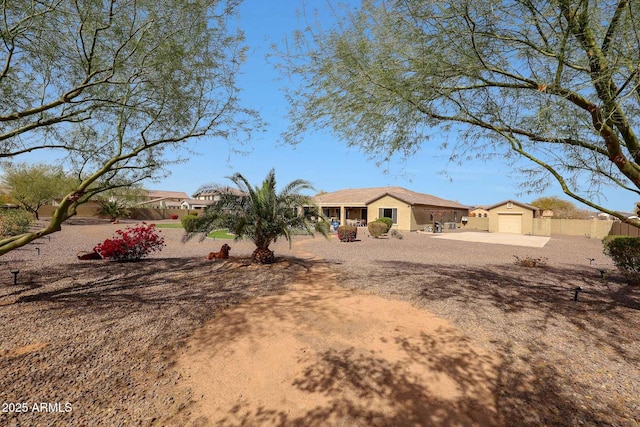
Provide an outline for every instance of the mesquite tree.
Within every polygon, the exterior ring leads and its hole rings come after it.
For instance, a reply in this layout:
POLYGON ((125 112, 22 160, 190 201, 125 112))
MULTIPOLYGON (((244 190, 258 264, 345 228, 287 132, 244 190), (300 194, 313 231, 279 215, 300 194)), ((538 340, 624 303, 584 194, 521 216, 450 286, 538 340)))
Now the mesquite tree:
POLYGON ((297 34, 280 62, 284 70, 300 80, 289 92, 292 124, 285 137, 295 144, 308 128, 331 128, 350 145, 362 147, 369 155, 387 158, 397 153, 409 155, 431 140, 446 138, 443 132, 454 132, 455 143, 441 147, 451 151, 451 159, 462 164, 478 157, 504 155, 514 160, 514 168, 526 164, 518 173, 527 189, 541 190, 555 179, 567 195, 591 207, 630 222, 635 222, 609 209, 600 201, 612 185, 629 191, 631 206, 640 194, 640 76, 640 0, 484 0, 443 0, 423 1, 401 0, 364 0, 360 9, 343 11, 338 26, 328 30, 312 25, 297 34))
POLYGON ((26 1, 1 2, 0 45, 0 159, 18 160, 26 153, 45 152, 50 159, 63 152, 60 162, 76 178, 75 186, 62 200, 48 225, 38 231, 0 240, 0 255, 60 229, 61 223, 75 214, 78 205, 109 189, 125 187, 166 173, 166 166, 170 163, 166 151, 171 150, 171 161, 178 161, 180 150, 184 150, 194 138, 208 136, 217 139, 242 139, 258 123, 254 112, 240 107, 235 80, 244 55, 243 38, 234 21, 238 0, 74 0, 26 1))

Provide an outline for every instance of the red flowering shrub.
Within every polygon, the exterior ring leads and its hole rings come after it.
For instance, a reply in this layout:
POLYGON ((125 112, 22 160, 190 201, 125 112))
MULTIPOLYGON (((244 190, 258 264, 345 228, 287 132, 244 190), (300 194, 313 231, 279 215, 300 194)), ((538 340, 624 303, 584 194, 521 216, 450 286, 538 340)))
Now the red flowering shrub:
POLYGON ((164 238, 159 235, 159 231, 155 229, 155 224, 147 224, 145 222, 133 228, 128 227, 124 230, 117 230, 113 238, 108 239, 94 247, 94 251, 98 253, 104 258, 108 258, 120 261, 137 261, 151 252, 156 251, 161 251, 164 244, 164 238))
POLYGON ((346 225, 344 226, 339 226, 337 231, 338 235, 338 239, 342 242, 355 242, 357 235, 357 226, 346 225))
POLYGON ((170 219, 174 220, 178 219, 179 216, 176 214, 171 214, 170 217, 170 219))

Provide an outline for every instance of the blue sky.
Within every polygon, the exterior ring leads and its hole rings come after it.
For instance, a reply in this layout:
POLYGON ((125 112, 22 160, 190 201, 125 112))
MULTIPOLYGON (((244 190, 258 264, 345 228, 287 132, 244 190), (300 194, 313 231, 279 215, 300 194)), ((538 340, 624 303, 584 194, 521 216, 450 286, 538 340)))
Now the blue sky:
MULTIPOLYGON (((192 194, 202 183, 231 183, 225 177, 239 171, 253 183, 259 184, 271 168, 275 168, 278 182, 284 184, 298 178, 309 180, 317 190, 332 191, 347 188, 398 186, 471 205, 493 204, 506 199, 513 199, 529 202, 540 196, 556 195, 566 199, 558 186, 554 185, 542 194, 523 194, 513 174, 509 174, 506 163, 499 160, 490 162, 477 161, 461 166, 448 164, 446 153, 440 153, 433 148, 425 147, 418 153, 405 161, 397 159, 383 168, 378 166, 355 148, 350 148, 329 133, 308 134, 302 143, 294 147, 280 143, 280 134, 286 127, 287 106, 281 88, 283 81, 278 81, 279 74, 265 58, 273 43, 279 43, 302 25, 296 12, 301 10, 301 2, 289 0, 245 0, 241 8, 240 24, 245 32, 249 55, 240 84, 243 90, 242 98, 246 105, 259 110, 263 118, 268 124, 265 131, 242 149, 248 151, 244 156, 230 153, 226 144, 204 141, 197 143, 196 150, 204 154, 192 158, 188 163, 172 168, 172 176, 152 186, 156 189, 182 191, 192 194)), ((630 193, 613 189, 605 204, 614 210, 630 211, 635 203, 630 193)), ((321 15, 328 15, 325 0, 307 0, 307 11, 316 7, 321 15)))
MULTIPOLYGON (((171 167, 171 176, 157 183, 150 183, 145 187, 158 190, 183 191, 191 196, 201 185, 211 183, 230 184, 226 177, 240 171, 252 183, 259 184, 271 168, 275 168, 277 181, 283 185, 297 178, 309 180, 316 189, 330 192, 347 188, 398 186, 452 200, 471 206, 491 204, 508 199, 530 202, 538 197, 556 195, 568 200, 556 184, 542 194, 523 194, 514 175, 508 173, 507 163, 498 160, 490 162, 476 161, 460 166, 447 163, 448 154, 436 151, 437 140, 407 160, 398 159, 379 167, 356 148, 349 148, 330 133, 316 133, 306 135, 303 142, 295 147, 281 144, 280 135, 287 127, 287 105, 281 87, 284 82, 265 56, 271 52, 271 45, 280 43, 303 25, 298 16, 303 0, 245 0, 240 9, 240 25, 245 32, 246 43, 249 47, 248 58, 239 81, 244 105, 258 110, 267 125, 263 133, 256 133, 256 137, 247 145, 238 148, 247 152, 242 155, 230 152, 228 142, 203 139, 194 144, 193 149, 201 155, 192 156, 188 162, 171 167)), ((635 200, 629 192, 613 189, 602 203, 613 210, 632 211, 635 200)), ((306 0, 307 12, 314 8, 318 9, 320 16, 330 16, 325 0, 306 0)), ((331 25, 330 21, 324 18, 323 25, 331 25)), ((443 139, 456 137, 443 134, 443 139)))

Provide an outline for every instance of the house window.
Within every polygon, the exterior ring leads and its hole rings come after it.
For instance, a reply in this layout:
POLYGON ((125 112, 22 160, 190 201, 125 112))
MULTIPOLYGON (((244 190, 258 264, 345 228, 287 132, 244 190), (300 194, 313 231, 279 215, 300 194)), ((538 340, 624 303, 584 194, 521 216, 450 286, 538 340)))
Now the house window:
POLYGON ((392 219, 393 220, 393 224, 397 224, 397 208, 379 208, 379 218, 383 217, 387 217, 392 219))

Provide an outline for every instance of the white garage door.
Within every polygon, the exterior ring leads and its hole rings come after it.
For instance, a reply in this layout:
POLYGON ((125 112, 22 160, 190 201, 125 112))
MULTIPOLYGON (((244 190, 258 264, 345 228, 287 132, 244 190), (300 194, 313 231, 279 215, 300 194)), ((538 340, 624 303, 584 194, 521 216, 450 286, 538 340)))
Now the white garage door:
POLYGON ((522 214, 498 214, 498 232, 507 233, 522 233, 522 214))

